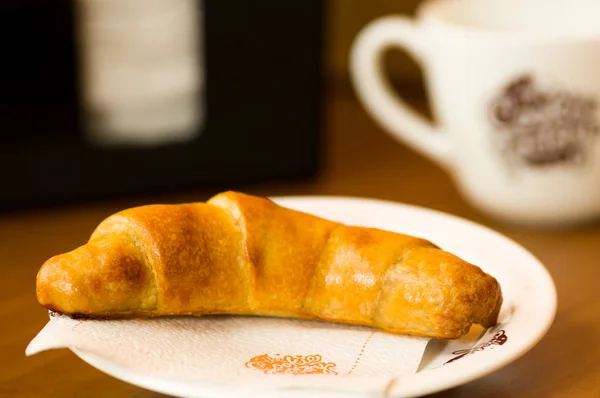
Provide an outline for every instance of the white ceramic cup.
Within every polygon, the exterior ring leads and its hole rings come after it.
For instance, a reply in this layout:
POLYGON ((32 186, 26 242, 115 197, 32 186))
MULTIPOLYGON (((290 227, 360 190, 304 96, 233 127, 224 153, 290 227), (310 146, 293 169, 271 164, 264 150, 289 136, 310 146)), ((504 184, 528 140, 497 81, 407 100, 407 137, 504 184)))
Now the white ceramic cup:
POLYGON ((425 2, 420 8, 415 19, 402 16, 391 16, 372 21, 356 38, 351 53, 350 70, 357 95, 368 112, 392 135, 415 150, 437 162, 451 174, 464 197, 475 207, 496 218, 512 223, 541 226, 575 224, 592 220, 600 216, 600 25, 600 0, 434 0, 425 2), (406 49, 422 67, 435 123, 422 118, 395 94, 386 80, 381 63, 381 55, 390 48, 406 49))

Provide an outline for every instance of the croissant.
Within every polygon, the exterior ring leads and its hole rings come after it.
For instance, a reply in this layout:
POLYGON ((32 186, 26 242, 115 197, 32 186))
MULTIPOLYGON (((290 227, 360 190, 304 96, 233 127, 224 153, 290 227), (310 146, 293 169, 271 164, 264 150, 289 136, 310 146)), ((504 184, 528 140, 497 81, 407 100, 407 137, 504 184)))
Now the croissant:
POLYGON ((98 225, 86 244, 68 253, 52 257, 44 263, 37 275, 37 299, 44 308, 74 317, 105 318, 135 318, 168 315, 241 314, 309 319, 374 327, 392 333, 451 339, 465 335, 473 323, 488 327, 496 323, 502 300, 501 288, 497 281, 478 267, 466 262, 423 239, 373 228, 349 226, 283 207, 268 199, 235 192, 224 192, 205 202, 173 205, 149 205, 127 209, 108 217, 98 225))

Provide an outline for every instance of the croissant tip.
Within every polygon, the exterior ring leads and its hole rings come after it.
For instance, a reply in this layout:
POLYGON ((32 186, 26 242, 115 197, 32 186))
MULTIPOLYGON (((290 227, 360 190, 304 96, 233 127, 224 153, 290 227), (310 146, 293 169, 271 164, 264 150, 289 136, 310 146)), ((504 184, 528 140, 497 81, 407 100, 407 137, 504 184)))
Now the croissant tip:
POLYGON ((49 278, 54 272, 55 264, 57 256, 54 256, 43 263, 43 264, 37 274, 36 279, 36 296, 39 304, 48 309, 52 310, 53 304, 51 298, 51 294, 52 288, 50 283, 49 278))
POLYGON ((479 312, 480 317, 473 322, 487 328, 497 325, 500 313, 503 303, 503 297, 501 287, 497 280, 491 276, 487 275, 490 287, 484 296, 490 299, 481 302, 481 308, 479 312))

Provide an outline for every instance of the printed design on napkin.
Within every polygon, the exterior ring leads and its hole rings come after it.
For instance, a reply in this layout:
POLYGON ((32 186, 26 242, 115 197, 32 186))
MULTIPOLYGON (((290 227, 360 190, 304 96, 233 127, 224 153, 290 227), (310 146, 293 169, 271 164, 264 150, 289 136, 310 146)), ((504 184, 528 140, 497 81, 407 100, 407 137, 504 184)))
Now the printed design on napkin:
POLYGON ((511 166, 525 166, 537 169, 560 165, 583 165, 586 161, 586 153, 593 138, 599 134, 600 127, 596 118, 597 112, 597 103, 594 98, 583 95, 560 90, 549 90, 541 88, 531 75, 521 75, 509 83, 491 102, 489 118, 496 131, 494 137, 495 143, 506 162, 511 166))
POLYGON ((281 356, 280 354, 275 354, 272 358, 268 353, 251 358, 245 365, 247 368, 261 371, 269 375, 276 374, 297 375, 324 374, 337 375, 335 369, 337 365, 333 362, 324 362, 321 355, 298 355, 294 356, 290 355, 281 356))
POLYGON ((348 372, 347 375, 351 375, 353 373, 361 359, 365 351, 367 346, 371 339, 377 331, 372 331, 369 335, 363 344, 359 353, 352 367, 348 372))
POLYGON ((463 350, 458 350, 451 353, 458 356, 451 359, 444 363, 444 365, 452 362, 478 351, 482 351, 487 348, 496 345, 501 345, 505 344, 508 338, 504 330, 499 330, 491 339, 483 343, 477 345, 472 348, 463 350))

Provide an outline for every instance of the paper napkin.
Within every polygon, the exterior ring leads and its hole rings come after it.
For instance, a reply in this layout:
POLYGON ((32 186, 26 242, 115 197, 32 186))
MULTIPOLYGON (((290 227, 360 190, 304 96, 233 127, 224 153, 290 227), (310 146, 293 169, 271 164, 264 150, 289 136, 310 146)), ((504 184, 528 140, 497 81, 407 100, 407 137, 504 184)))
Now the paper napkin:
POLYGON ((128 371, 172 380, 195 381, 258 386, 262 388, 313 388, 382 394, 391 383, 416 372, 429 339, 389 334, 370 328, 312 321, 260 317, 218 316, 157 318, 145 320, 74 320, 62 315, 55 315, 27 347, 26 354, 31 355, 50 349, 65 347, 73 348, 102 357, 128 371))

